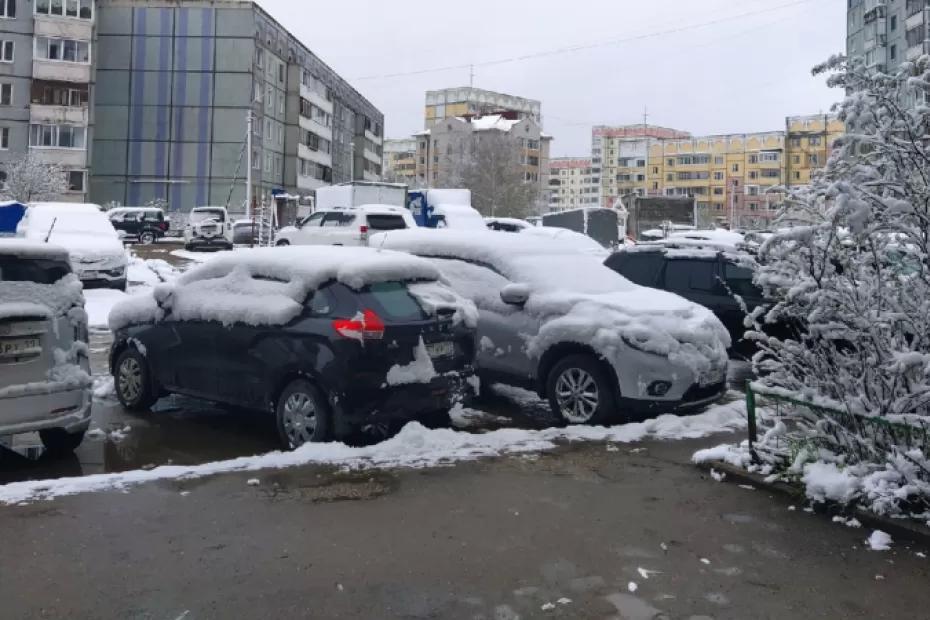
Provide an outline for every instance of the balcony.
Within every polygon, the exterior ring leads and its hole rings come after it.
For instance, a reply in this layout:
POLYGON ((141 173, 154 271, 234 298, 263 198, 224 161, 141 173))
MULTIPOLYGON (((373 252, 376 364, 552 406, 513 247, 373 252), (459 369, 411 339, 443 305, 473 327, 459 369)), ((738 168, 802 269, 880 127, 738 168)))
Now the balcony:
POLYGON ((54 60, 45 60, 37 58, 33 60, 33 79, 74 83, 89 83, 91 80, 91 64, 58 61, 54 60))
POLYGON ((32 103, 30 107, 30 123, 35 124, 63 124, 87 126, 89 119, 89 111, 87 105, 77 106, 73 106, 45 105, 32 103))
POLYGON ((61 165, 66 168, 87 168, 87 153, 86 149, 65 148, 53 147, 38 147, 30 146, 30 152, 41 163, 61 165))

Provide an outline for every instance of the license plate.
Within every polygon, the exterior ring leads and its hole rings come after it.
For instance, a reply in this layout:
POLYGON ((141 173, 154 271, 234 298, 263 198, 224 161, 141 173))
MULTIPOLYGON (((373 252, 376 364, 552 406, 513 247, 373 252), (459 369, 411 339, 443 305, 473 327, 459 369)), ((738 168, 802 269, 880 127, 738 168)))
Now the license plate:
POLYGON ((38 338, 21 338, 17 339, 0 339, 0 358, 9 358, 22 357, 28 355, 34 355, 41 352, 41 340, 38 338))
POLYGON ((436 342, 438 343, 427 344, 426 347, 428 353, 431 358, 436 358, 451 357, 454 353, 454 344, 451 342, 436 342))

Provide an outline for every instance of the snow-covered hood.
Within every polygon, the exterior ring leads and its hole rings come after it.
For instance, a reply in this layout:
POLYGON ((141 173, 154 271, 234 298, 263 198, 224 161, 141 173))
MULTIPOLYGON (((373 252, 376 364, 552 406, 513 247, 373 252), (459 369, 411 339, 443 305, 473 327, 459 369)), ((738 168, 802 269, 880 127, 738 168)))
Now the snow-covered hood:
POLYGON ((710 310, 670 293, 642 287, 620 292, 601 294, 576 293, 569 291, 532 293, 526 305, 526 311, 543 318, 540 333, 529 342, 530 353, 540 355, 550 346, 558 342, 573 341, 590 344, 609 359, 624 345, 635 349, 669 358, 672 362, 686 366, 699 376, 726 366, 727 350, 731 343, 728 331, 710 310))
POLYGON ((108 265, 122 265, 128 262, 125 248, 117 236, 60 233, 53 233, 50 241, 68 250, 74 269, 80 269, 83 264, 104 262, 108 265))

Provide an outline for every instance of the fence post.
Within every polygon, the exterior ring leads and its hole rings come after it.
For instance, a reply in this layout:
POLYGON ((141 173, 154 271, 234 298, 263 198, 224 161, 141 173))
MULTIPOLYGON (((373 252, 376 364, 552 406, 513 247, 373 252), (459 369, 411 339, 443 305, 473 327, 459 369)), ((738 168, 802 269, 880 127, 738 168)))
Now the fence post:
POLYGON ((746 404, 748 420, 748 437, 750 453, 755 457, 754 445, 758 439, 755 396, 751 386, 751 381, 746 381, 746 404))

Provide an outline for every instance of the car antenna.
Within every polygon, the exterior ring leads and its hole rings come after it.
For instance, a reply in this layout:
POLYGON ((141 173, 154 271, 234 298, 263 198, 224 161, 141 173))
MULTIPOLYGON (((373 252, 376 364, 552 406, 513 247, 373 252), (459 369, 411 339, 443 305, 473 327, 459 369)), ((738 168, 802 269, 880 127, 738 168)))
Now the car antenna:
POLYGON ((385 232, 384 234, 383 232, 381 243, 378 249, 378 252, 381 252, 386 241, 387 237, 389 233, 385 232))
POLYGON ((58 217, 54 218, 52 223, 50 227, 44 242, 49 243, 50 238, 53 231, 57 222, 58 217))

